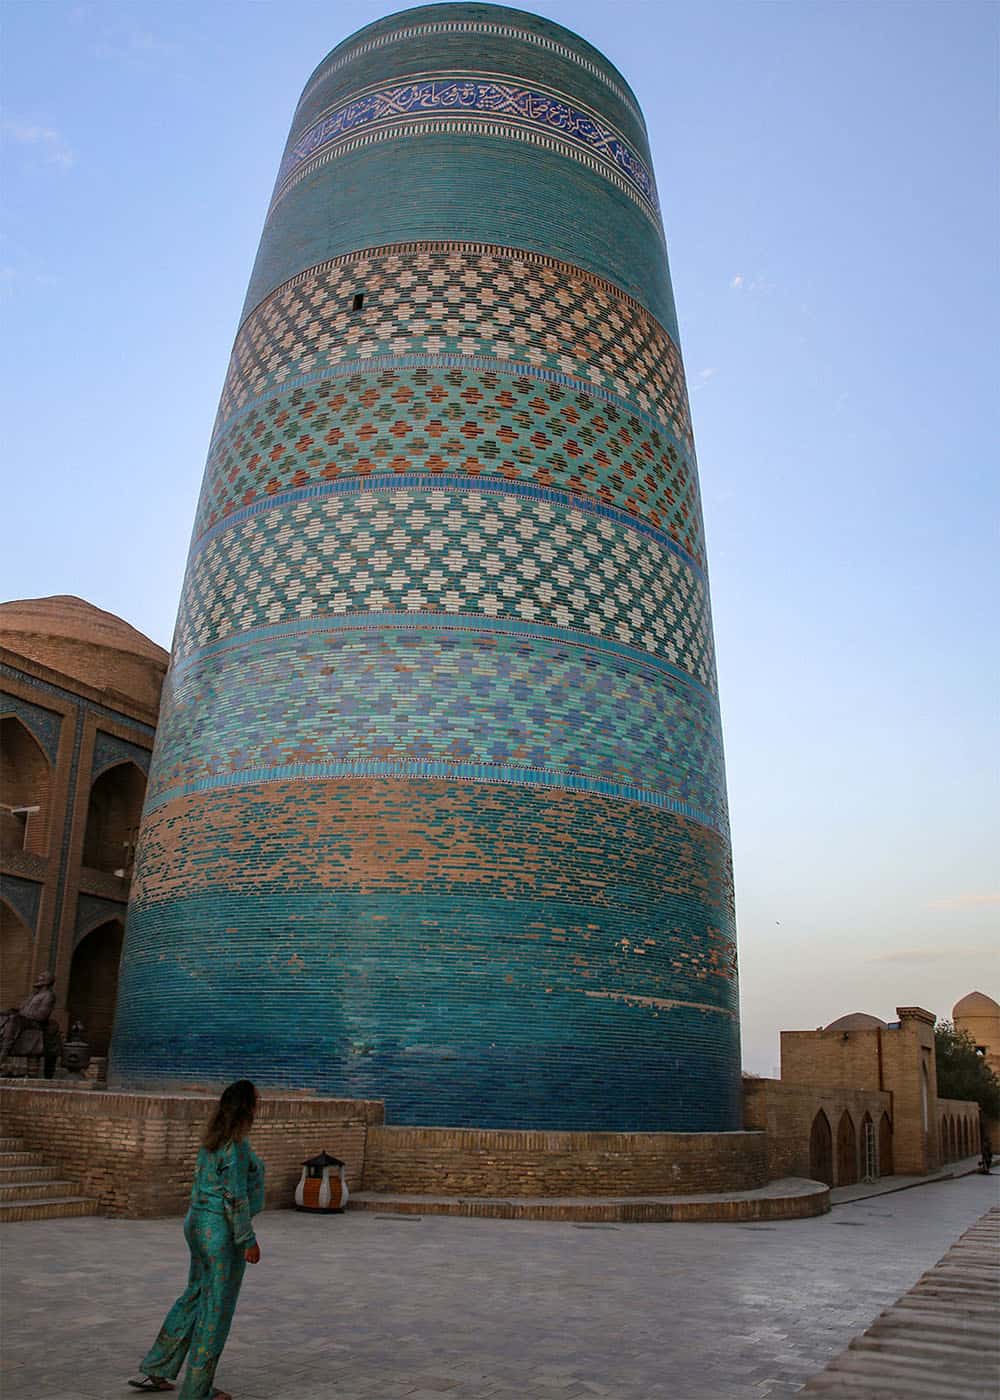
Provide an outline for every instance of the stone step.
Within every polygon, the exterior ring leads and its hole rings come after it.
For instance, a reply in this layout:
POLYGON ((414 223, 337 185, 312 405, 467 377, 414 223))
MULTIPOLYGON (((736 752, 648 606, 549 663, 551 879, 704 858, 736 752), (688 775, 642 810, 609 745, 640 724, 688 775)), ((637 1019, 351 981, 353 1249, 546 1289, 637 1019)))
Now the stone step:
POLYGON ((10 1152, 0 1152, 0 1169, 8 1167, 33 1166, 45 1165, 44 1158, 41 1154, 29 1151, 12 1151, 10 1152))
POLYGON ((432 1195, 375 1191, 354 1193, 349 1197, 348 1209, 408 1216, 441 1215, 512 1220, 551 1220, 597 1224, 686 1222, 699 1221, 730 1222, 793 1219, 823 1214, 829 1207, 829 1189, 822 1184, 793 1178, 775 1182, 758 1191, 694 1196, 575 1197, 543 1197, 517 1196, 497 1197, 432 1195))
POLYGON ((50 1179, 46 1180, 33 1179, 0 1183, 0 1203, 13 1201, 58 1198, 63 1199, 72 1196, 76 1186, 73 1182, 56 1178, 54 1173, 50 1173, 50 1179))
POLYGON ((96 1215, 97 1202, 92 1199, 73 1196, 44 1199, 35 1199, 12 1202, 0 1202, 0 1224, 87 1216, 96 1215))
POLYGON ((0 1186, 24 1181, 37 1180, 50 1180, 55 1174, 54 1168, 44 1164, 0 1168, 0 1186))

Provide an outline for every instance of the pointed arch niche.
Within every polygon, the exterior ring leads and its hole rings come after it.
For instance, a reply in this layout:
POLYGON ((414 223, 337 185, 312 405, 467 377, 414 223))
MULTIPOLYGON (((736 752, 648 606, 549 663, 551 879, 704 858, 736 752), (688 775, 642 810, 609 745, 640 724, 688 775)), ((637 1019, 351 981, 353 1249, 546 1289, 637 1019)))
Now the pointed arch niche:
POLYGON ((41 747, 29 729, 14 715, 5 715, 0 722, 0 847, 5 851, 23 851, 39 856, 47 856, 51 770, 49 763, 41 747))
POLYGON ((113 874, 120 871, 126 877, 130 875, 146 789, 146 777, 134 762, 124 761, 104 771, 93 783, 90 794, 82 863, 89 868, 113 874))
POLYGON ((117 995, 118 977, 123 938, 122 919, 114 918, 100 924, 85 935, 77 945, 72 957, 67 1005, 69 1022, 82 1021, 91 1052, 94 1056, 106 1056, 111 1039, 117 995))
POLYGON ((850 1113, 845 1109, 840 1118, 837 1133, 837 1186, 843 1186, 856 1183, 858 1179, 858 1154, 856 1130, 850 1113))
POLYGON ((828 1185, 833 1186, 833 1158, 831 1126, 825 1112, 821 1109, 815 1114, 810 1133, 810 1177, 815 1180, 824 1182, 828 1185))
POLYGON ((0 899, 0 1010, 6 1010, 17 1006, 30 991, 34 944, 33 936, 29 927, 4 899, 0 899))

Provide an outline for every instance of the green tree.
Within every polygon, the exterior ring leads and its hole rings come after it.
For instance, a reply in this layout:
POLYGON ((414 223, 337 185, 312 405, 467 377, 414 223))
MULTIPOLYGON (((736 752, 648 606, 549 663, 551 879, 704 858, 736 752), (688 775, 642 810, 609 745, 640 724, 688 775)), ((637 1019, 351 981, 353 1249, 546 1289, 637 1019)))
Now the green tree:
POLYGON ((1000 1117, 1000 1081, 977 1050, 974 1041, 967 1031, 958 1031, 950 1021, 940 1021, 935 1028, 935 1054, 939 1097, 977 1102, 988 1117, 995 1118, 1000 1117))

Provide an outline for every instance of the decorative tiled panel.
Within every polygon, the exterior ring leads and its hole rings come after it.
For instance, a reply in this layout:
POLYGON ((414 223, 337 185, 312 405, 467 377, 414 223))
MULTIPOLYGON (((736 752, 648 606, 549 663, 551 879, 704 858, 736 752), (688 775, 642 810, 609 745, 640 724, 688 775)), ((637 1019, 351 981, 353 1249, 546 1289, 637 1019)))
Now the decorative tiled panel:
POLYGON ((662 1125, 693 1131, 737 1122, 739 1081, 731 875, 726 843, 705 828, 668 813, 590 795, 456 783, 327 781, 269 784, 184 798, 152 813, 145 824, 129 922, 129 947, 119 997, 114 1074, 224 1080, 244 1073, 265 1084, 309 1084, 321 1091, 384 1096, 389 1122, 521 1127, 572 1127, 588 1122, 646 1131, 662 1125))
POLYGON ((22 920, 28 929, 34 934, 37 927, 37 920, 43 885, 35 881, 4 873, 2 884, 3 897, 22 920))
POLYGON ((720 1131, 739 1127, 740 1085, 733 891, 703 529, 685 383, 644 130, 623 80, 590 46, 545 20, 478 4, 413 10, 371 26, 322 64, 299 107, 260 247, 210 446, 163 700, 132 890, 111 1072, 120 1085, 254 1078, 265 1084, 385 1099, 389 1122, 515 1128, 720 1131))
POLYGON ((124 762, 132 762, 144 773, 148 774, 151 756, 151 751, 102 731, 98 731, 95 738, 91 775, 91 781, 110 768, 124 762))
POLYGON ((412 355, 487 357, 499 368, 523 365, 552 372, 650 416, 686 450, 691 451, 690 421, 682 364, 676 345, 647 311, 607 282, 544 256, 495 247, 437 244, 371 250, 338 258, 308 271, 279 288, 248 317, 237 336, 219 410, 219 430, 236 411, 274 388, 319 380, 349 361, 412 355), (355 294, 365 296, 360 312, 351 311, 355 294))
POLYGON ((407 773, 434 759, 457 770, 484 764, 505 781, 564 783, 571 776, 597 792, 614 785, 632 788, 637 798, 687 811, 719 830, 725 825, 725 797, 718 712, 712 696, 674 675, 622 654, 539 637, 432 628, 423 618, 419 626, 370 625, 343 631, 312 629, 271 638, 243 637, 176 670, 161 731, 156 783, 146 802, 150 808, 197 784, 259 782, 260 771, 312 771, 337 764, 345 774, 365 775, 375 762, 407 773))
POLYGON ((85 894, 78 896, 73 938, 75 946, 92 931, 105 922, 113 920, 124 920, 127 906, 122 902, 85 894))
POLYGON ((253 507, 204 538, 191 557, 174 643, 177 660, 238 630, 311 616, 403 612, 502 617, 566 628, 635 645, 681 669, 706 687, 714 687, 714 661, 707 589, 704 577, 670 541, 628 519, 612 520, 600 511, 538 488, 522 487, 516 495, 508 482, 494 496, 485 482, 479 490, 401 489, 391 478, 383 489, 307 488, 253 507))
POLYGON ((479 370, 422 363, 414 368, 368 368, 353 362, 337 376, 268 395, 234 420, 212 445, 193 538, 236 510, 262 497, 313 482, 381 472, 464 473, 530 481, 598 499, 643 518, 665 531, 701 564, 703 557, 701 515, 694 468, 670 431, 626 404, 597 397, 591 390, 497 367, 479 370))
POLYGON ((651 167, 614 126, 563 94, 475 72, 409 79, 408 81, 354 93, 349 100, 326 112, 296 137, 281 162, 275 193, 276 202, 303 173, 366 141, 415 138, 431 130, 468 131, 546 145, 599 170, 619 188, 642 204, 656 220, 658 210, 651 167))
MULTIPOLYGON (((56 763, 63 716, 41 706, 35 705, 7 692, 0 691, 0 716, 13 716, 23 723, 38 743, 51 764, 56 763)), ((29 678, 34 683, 34 677, 29 678)))

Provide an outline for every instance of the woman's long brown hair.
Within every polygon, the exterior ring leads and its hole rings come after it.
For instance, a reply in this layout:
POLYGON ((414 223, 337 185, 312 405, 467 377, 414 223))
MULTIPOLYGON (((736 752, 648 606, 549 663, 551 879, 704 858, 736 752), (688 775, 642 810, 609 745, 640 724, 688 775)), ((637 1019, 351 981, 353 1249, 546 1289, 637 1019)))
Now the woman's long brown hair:
POLYGON ((203 1135, 202 1143, 209 1151, 214 1151, 231 1142, 239 1141, 246 1136, 253 1124, 257 1103, 257 1092, 253 1082, 244 1079, 229 1085, 223 1092, 203 1135))

